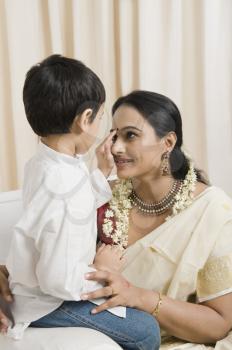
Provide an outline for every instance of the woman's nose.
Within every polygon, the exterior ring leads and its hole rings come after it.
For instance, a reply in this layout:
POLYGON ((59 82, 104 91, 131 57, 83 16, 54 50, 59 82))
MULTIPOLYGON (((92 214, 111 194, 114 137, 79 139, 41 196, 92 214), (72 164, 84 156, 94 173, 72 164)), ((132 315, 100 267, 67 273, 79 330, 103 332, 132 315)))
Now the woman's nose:
POLYGON ((126 152, 125 151, 125 146, 122 140, 121 139, 121 138, 116 135, 116 136, 113 142, 112 149, 111 147, 112 154, 116 155, 122 153, 126 152))

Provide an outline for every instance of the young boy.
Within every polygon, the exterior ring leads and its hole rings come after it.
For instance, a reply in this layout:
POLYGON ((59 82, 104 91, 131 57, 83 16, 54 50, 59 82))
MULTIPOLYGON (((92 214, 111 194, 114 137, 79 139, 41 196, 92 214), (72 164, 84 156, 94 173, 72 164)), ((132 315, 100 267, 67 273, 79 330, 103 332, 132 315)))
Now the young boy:
MULTIPOLYGON (((31 68, 27 74, 23 92, 23 97, 27 119, 34 132, 40 137, 41 141, 37 154, 26 164, 23 193, 24 214, 15 228, 11 248, 7 261, 12 291, 15 296, 15 304, 13 308, 16 324, 12 333, 17 334, 25 326, 19 325, 22 321, 26 324, 44 316, 60 306, 62 300, 80 300, 80 294, 85 290, 90 288, 90 283, 84 279, 85 273, 94 270, 89 266, 94 262, 93 268, 113 268, 117 262, 120 266, 120 257, 118 251, 112 250, 113 254, 109 254, 109 249, 105 249, 95 256, 97 231, 96 224, 96 208, 111 199, 111 191, 106 179, 112 168, 112 161, 110 153, 111 134, 100 147, 108 153, 98 152, 98 159, 101 165, 101 171, 97 168, 90 176, 82 158, 82 154, 86 153, 95 141, 98 128, 102 117, 105 98, 105 90, 99 78, 82 63, 72 59, 53 55, 37 65, 31 68)), ((92 287, 96 289, 97 285, 92 282, 92 287)))
POLYGON ((105 177, 109 175, 114 164, 110 150, 114 132, 109 135, 99 148, 97 153, 100 170, 96 169, 90 176, 81 156, 87 152, 95 140, 103 111, 105 96, 105 90, 97 75, 79 61, 54 54, 30 69, 26 77, 23 93, 23 97, 27 119, 34 132, 40 137, 39 152, 26 164, 23 192, 24 214, 15 227, 11 247, 6 265, 10 275, 10 286, 14 297, 13 312, 16 324, 14 328, 8 330, 8 335, 20 339, 24 330, 30 325, 36 327, 81 326, 98 329, 107 334, 123 345, 125 349, 136 349, 132 336, 128 337, 125 332, 130 332, 135 320, 140 320, 140 311, 130 309, 133 317, 125 320, 106 311, 96 316, 89 314, 93 307, 90 301, 81 301, 80 294, 103 287, 96 282, 85 280, 85 273, 97 269, 120 269, 122 265, 120 251, 113 247, 103 245, 96 254, 97 229, 96 224, 96 209, 111 199, 111 191, 105 177), (127 338, 130 346, 126 346, 127 338))

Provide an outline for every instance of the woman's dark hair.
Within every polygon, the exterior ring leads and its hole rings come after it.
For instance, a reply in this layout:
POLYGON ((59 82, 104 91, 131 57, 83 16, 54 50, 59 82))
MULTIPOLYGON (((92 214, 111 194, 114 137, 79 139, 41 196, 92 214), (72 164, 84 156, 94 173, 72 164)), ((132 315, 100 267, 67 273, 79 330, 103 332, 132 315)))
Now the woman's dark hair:
MULTIPOLYGON (((157 93, 146 91, 136 90, 125 96, 119 98, 114 104, 112 108, 113 115, 117 109, 122 105, 127 105, 136 109, 148 122, 153 128, 157 136, 161 138, 168 134, 170 132, 175 132, 177 139, 175 146, 170 155, 170 164, 172 176, 176 179, 184 179, 189 169, 189 161, 181 149, 183 141, 182 128, 182 119, 178 108, 172 100, 165 96, 157 93)), ((196 169, 197 180, 208 185, 208 182, 205 178, 200 170, 196 169)))
POLYGON ((59 134, 68 133, 75 117, 86 109, 90 107, 93 111, 90 122, 92 122, 96 115, 101 105, 105 100, 105 90, 103 84, 95 73, 81 62, 77 60, 57 55, 52 55, 30 69, 27 74, 23 90, 23 100, 28 121, 35 133, 40 136, 47 136, 51 134, 59 134))

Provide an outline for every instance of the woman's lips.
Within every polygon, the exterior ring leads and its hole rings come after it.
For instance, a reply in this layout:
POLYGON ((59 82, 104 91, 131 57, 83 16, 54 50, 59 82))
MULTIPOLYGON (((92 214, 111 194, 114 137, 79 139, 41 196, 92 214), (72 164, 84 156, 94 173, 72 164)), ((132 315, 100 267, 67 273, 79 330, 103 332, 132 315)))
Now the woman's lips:
POLYGON ((131 159, 119 158, 115 158, 115 163, 117 167, 121 168, 126 166, 132 163, 134 161, 131 159))

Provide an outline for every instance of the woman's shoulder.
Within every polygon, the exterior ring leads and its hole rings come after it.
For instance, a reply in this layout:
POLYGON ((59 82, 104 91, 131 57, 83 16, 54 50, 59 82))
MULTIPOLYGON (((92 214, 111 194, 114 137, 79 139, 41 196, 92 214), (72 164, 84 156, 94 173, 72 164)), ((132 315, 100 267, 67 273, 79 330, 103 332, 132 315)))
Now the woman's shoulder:
POLYGON ((194 201, 200 200, 200 199, 204 200, 208 202, 208 204, 212 204, 212 208, 216 206, 219 210, 221 208, 232 213, 232 200, 230 196, 222 189, 219 187, 212 185, 211 186, 203 184, 198 182, 196 186, 196 189, 194 193, 194 201))
POLYGON ((200 182, 198 182, 197 181, 196 186, 193 196, 194 194, 194 197, 197 197, 210 187, 210 186, 200 182))
POLYGON ((223 197, 232 200, 230 196, 221 188, 217 186, 213 185, 207 185, 203 183, 199 182, 197 182, 194 194, 194 197, 198 198, 197 197, 202 195, 206 195, 206 194, 212 197, 216 197, 217 196, 222 198, 223 197))

